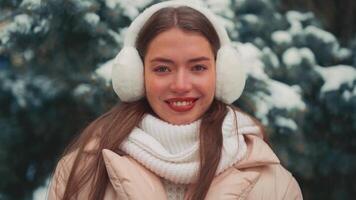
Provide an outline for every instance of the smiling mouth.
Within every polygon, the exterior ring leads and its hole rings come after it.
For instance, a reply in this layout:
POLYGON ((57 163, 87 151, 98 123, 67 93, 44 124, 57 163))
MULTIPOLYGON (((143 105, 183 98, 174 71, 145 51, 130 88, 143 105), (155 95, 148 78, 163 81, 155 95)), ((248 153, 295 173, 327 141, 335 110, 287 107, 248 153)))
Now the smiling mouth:
POLYGON ((190 110, 195 106, 195 102, 199 99, 197 98, 173 98, 165 101, 171 109, 177 112, 185 112, 190 110))

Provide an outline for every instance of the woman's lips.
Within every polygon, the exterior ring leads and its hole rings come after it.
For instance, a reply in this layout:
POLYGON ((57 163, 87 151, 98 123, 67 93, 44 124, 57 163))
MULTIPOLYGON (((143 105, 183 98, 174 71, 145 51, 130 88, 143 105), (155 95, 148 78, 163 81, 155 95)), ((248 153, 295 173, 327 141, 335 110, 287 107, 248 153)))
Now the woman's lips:
POLYGON ((189 97, 185 98, 172 98, 165 101, 171 109, 177 112, 185 112, 191 110, 195 105, 196 100, 198 100, 198 98, 194 98, 189 97))

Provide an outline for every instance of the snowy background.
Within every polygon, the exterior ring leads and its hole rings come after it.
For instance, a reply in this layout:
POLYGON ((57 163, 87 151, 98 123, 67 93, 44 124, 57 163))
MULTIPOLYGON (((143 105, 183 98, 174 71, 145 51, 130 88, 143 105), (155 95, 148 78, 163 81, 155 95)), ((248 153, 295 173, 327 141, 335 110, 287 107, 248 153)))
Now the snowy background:
MULTIPOLYGON (((60 154, 73 136, 81 131, 88 123, 113 105, 118 100, 111 89, 110 70, 112 59, 122 46, 122 39, 127 26, 143 9, 158 1, 146 0, 4 0, 0 4, 0 199, 45 199, 49 176, 53 169, 60 154)), ((280 158, 284 166, 290 170, 299 182, 305 199, 350 199, 356 195, 356 114, 356 35, 342 44, 334 34, 325 30, 319 18, 311 11, 281 10, 281 2, 276 0, 208 0, 200 2, 209 7, 220 16, 220 20, 227 28, 234 45, 241 53, 246 61, 249 75, 243 95, 235 104, 259 119, 264 124, 273 148, 280 158)))

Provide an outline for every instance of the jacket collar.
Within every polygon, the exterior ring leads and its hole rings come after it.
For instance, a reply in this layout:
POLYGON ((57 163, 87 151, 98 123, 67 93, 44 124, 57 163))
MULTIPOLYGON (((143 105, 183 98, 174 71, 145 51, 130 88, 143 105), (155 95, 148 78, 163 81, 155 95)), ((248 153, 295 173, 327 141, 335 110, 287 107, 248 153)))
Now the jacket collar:
MULTIPOLYGON (((262 140, 262 134, 244 134, 245 140, 247 147, 247 152, 244 158, 226 171, 214 178, 209 190, 205 199, 208 200, 212 200, 219 199, 223 200, 230 199, 245 199, 259 178, 261 174, 261 170, 247 170, 250 168, 260 167, 275 164, 281 163, 267 143, 262 140)), ((193 192, 188 190, 187 194, 188 193, 193 192)))
POLYGON ((247 143, 247 152, 244 158, 233 166, 238 169, 242 169, 267 165, 274 164, 279 164, 280 162, 278 158, 266 142, 264 142, 261 135, 251 134, 246 134, 245 136, 244 134, 246 145, 247 143))
MULTIPOLYGON (((279 160, 268 145, 256 134, 245 134, 245 140, 248 148, 246 156, 239 162, 216 177, 214 179, 210 187, 206 198, 207 200, 220 199, 245 199, 245 198, 259 178, 261 172, 258 170, 247 170, 250 168, 273 164, 279 164, 279 160)), ((144 167, 132 158, 128 156, 121 156, 109 150, 103 150, 103 156, 110 180, 117 194, 122 195, 123 199, 132 199, 137 200, 142 198, 138 194, 144 193, 145 199, 166 200, 166 195, 159 177, 144 167)), ((186 195, 190 194, 192 191, 188 190, 186 195)))

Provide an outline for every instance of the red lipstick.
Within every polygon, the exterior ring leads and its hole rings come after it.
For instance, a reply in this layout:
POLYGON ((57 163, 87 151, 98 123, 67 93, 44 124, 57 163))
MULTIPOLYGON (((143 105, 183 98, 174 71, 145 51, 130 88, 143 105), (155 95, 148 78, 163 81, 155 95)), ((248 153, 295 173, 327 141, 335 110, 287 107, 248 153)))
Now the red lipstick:
POLYGON ((166 100, 165 101, 171 109, 177 112, 185 112, 191 110, 195 105, 196 100, 198 100, 198 98, 188 97, 183 98, 183 97, 181 98, 173 98, 166 100))

